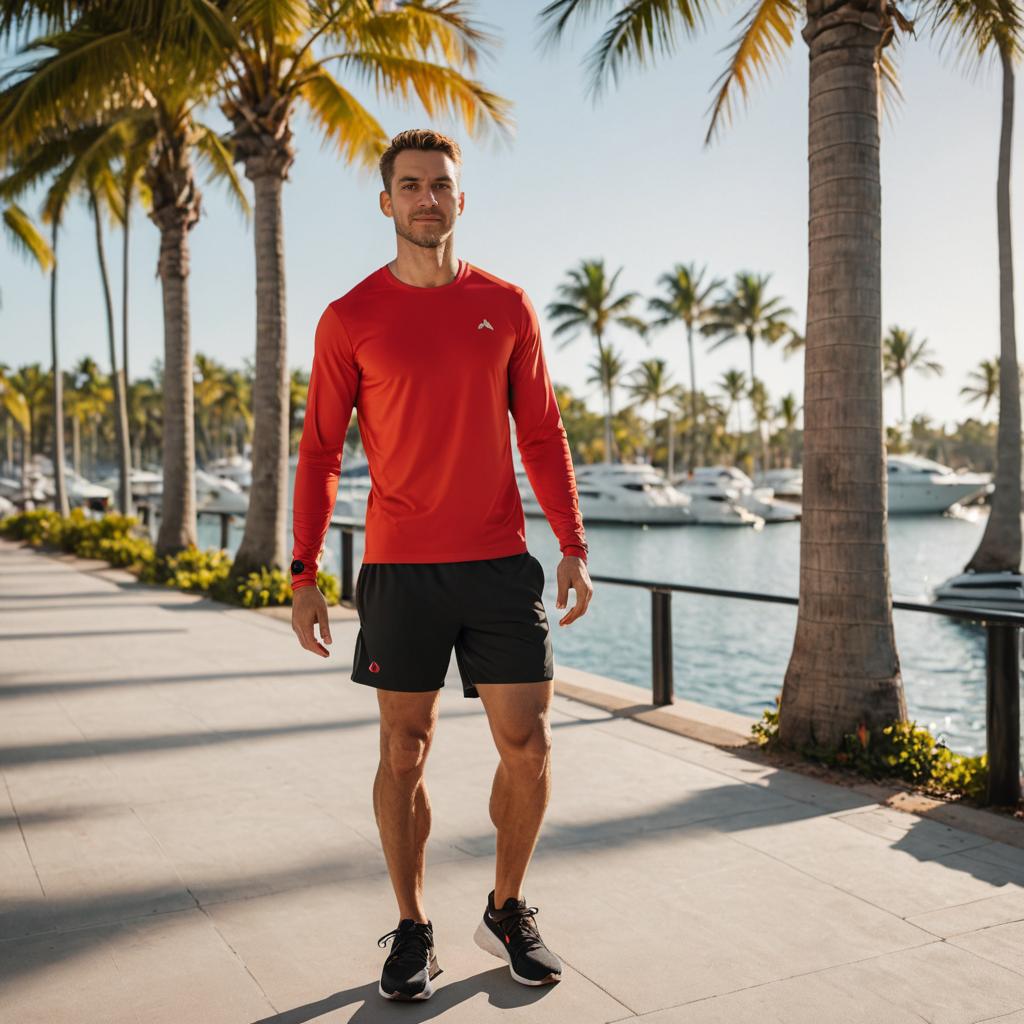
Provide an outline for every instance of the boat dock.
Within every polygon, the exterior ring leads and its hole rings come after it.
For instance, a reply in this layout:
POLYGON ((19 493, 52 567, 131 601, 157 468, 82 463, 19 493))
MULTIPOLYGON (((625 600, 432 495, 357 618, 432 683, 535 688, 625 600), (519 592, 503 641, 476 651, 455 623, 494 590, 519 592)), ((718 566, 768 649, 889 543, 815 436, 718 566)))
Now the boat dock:
POLYGON ((353 609, 332 608, 332 657, 321 661, 299 647, 285 615, 229 608, 199 596, 142 584, 103 563, 41 553, 0 539, 0 1020, 14 1024, 331 1024, 404 1020, 678 1024, 978 1024, 1024 1024, 1024 846, 882 806, 863 792, 757 763, 728 749, 569 697, 585 673, 573 673, 552 706, 553 795, 523 892, 548 945, 564 960, 563 981, 540 989, 521 986, 471 939, 493 881, 494 836, 487 803, 497 757, 480 702, 463 699, 453 662, 426 773, 434 816, 427 858, 426 896, 442 972, 429 1002, 395 1005, 377 995, 384 950, 376 940, 397 925, 397 911, 374 820, 370 793, 379 755, 376 693, 348 679, 358 620, 353 609))

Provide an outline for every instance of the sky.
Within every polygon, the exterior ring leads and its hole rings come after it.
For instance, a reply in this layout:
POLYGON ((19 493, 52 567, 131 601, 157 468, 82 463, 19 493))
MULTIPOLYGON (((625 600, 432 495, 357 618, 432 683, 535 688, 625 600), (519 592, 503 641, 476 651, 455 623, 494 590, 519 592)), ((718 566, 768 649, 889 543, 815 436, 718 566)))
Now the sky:
MULTIPOLYGON (((674 53, 645 70, 627 69, 596 101, 588 96, 584 61, 604 22, 578 23, 558 48, 541 53, 537 15, 543 2, 485 0, 471 5, 475 17, 502 40, 475 73, 487 88, 513 101, 514 135, 473 140, 460 125, 378 97, 370 87, 344 80, 392 136, 407 128, 433 127, 454 135, 462 145, 465 211, 456 223, 455 254, 526 289, 541 317, 550 376, 601 411, 600 393, 587 379, 596 348, 589 335, 553 340, 544 309, 569 270, 583 259, 603 258, 621 289, 640 292, 642 314, 660 276, 676 263, 693 261, 726 280, 740 270, 771 274, 770 289, 794 309, 797 329, 804 330, 807 274, 807 47, 800 37, 709 146, 704 145, 713 84, 725 66, 741 8, 731 4, 694 39, 681 38, 674 53)), ((950 425, 980 410, 958 395, 970 370, 999 352, 995 192, 1001 87, 999 69, 992 63, 972 78, 921 31, 897 48, 903 97, 891 106, 881 128, 883 328, 896 324, 924 337, 945 371, 941 377, 909 376, 907 412, 950 425)), ((324 307, 395 256, 394 224, 378 210, 379 177, 347 167, 301 115, 294 126, 297 157, 284 192, 289 366, 310 368, 314 327, 324 307)), ((192 349, 235 367, 253 355, 255 340, 253 228, 214 181, 204 185, 201 220, 190 234, 192 349)), ((105 319, 91 222, 81 204, 68 215, 59 254, 59 337, 64 367, 89 354, 108 369, 105 319)), ((49 362, 49 281, 0 235, 0 363, 49 362)), ((147 374, 163 347, 157 228, 137 209, 131 259, 130 375, 147 374)), ((644 358, 665 358, 675 382, 688 382, 684 328, 661 331, 647 343, 624 329, 613 337, 630 370, 644 358)), ((756 365, 773 399, 792 391, 802 401, 802 358, 759 351, 756 365)), ((702 341, 697 350, 698 385, 712 393, 725 370, 749 367, 745 342, 736 341, 710 353, 702 341)), ((120 234, 108 231, 108 251, 118 311, 121 279, 120 234)), ((900 401, 895 383, 886 389, 886 422, 897 423, 900 401)), ((1015 183, 1024 167, 1020 126, 1014 146, 1015 183)), ((1014 210, 1014 238, 1021 239, 1022 197, 1014 210)), ((40 196, 23 203, 34 214, 40 196)), ((210 123, 225 124, 213 110, 210 123)))

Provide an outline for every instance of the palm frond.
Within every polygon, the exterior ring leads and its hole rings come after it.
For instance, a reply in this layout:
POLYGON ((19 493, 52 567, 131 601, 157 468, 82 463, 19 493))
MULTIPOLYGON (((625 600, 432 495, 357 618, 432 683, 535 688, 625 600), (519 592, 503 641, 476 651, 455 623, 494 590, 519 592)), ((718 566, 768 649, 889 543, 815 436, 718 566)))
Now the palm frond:
POLYGON ((471 135, 484 136, 496 128, 506 140, 511 136, 514 123, 510 112, 511 102, 484 88, 481 83, 467 78, 454 69, 430 62, 411 58, 365 51, 354 51, 336 55, 341 64, 352 69, 357 75, 375 86, 378 95, 393 95, 408 103, 412 91, 429 116, 449 115, 464 124, 471 135))
POLYGON ((720 118, 727 122, 731 120, 733 107, 732 101, 735 88, 739 89, 744 99, 748 99, 750 86, 756 77, 767 77, 772 63, 779 64, 786 49, 792 44, 801 8, 791 0, 756 0, 746 18, 745 27, 733 42, 733 52, 727 67, 716 81, 717 93, 709 111, 711 118, 704 142, 707 146, 718 127, 720 118))
POLYGON ((389 139, 382 126, 359 101, 323 68, 319 69, 303 83, 301 91, 312 116, 323 132, 324 144, 333 142, 344 161, 369 170, 376 169, 381 155, 387 147, 389 139))
POLYGON ((205 125, 197 124, 194 142, 197 154, 209 171, 208 181, 219 180, 226 184, 229 198, 245 217, 251 216, 252 210, 244 187, 235 168, 234 161, 229 145, 211 128, 205 125))
POLYGON ((54 253, 31 219, 16 203, 5 207, 2 218, 6 234, 16 249, 36 262, 42 270, 49 271, 54 263, 54 253))

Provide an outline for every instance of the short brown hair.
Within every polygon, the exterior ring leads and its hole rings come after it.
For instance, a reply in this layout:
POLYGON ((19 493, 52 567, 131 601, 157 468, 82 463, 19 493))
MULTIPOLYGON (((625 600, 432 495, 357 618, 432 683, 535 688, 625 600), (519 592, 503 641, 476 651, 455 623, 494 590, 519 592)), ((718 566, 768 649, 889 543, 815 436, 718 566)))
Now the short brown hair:
POLYGON ((461 150, 456 140, 430 129, 411 129, 402 132, 392 138, 389 146, 380 159, 379 166, 385 190, 390 194, 393 177, 395 159, 398 153, 404 150, 433 150, 445 152, 456 165, 457 169, 461 172, 461 150))

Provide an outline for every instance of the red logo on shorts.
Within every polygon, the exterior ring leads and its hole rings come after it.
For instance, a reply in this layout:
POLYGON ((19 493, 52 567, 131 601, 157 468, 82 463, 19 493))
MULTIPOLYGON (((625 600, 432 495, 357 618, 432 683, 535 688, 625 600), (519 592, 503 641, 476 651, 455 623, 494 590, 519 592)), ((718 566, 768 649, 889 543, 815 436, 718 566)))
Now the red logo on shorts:
POLYGON ((375 660, 370 664, 369 669, 370 671, 376 673, 380 671, 380 667, 375 660))

